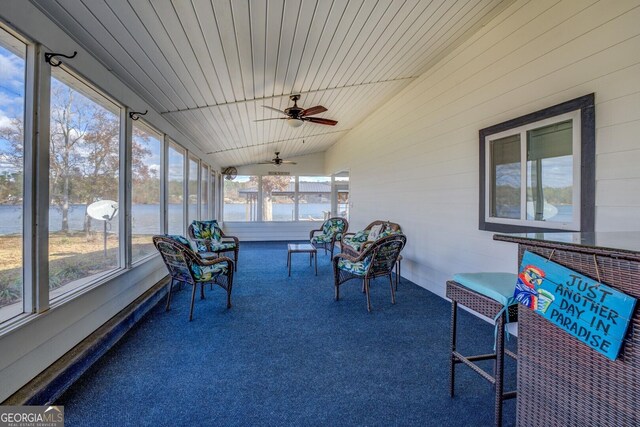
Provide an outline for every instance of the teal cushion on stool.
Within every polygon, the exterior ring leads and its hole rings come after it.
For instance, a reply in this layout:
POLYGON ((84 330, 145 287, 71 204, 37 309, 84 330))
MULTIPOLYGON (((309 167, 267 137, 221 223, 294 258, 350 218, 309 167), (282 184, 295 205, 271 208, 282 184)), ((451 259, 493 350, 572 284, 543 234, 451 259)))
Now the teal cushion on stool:
POLYGON ((508 304, 514 304, 513 298, 515 287, 517 280, 517 275, 512 273, 503 273, 488 272, 484 273, 461 273, 453 275, 453 280, 463 286, 485 296, 501 303, 505 306, 508 304))

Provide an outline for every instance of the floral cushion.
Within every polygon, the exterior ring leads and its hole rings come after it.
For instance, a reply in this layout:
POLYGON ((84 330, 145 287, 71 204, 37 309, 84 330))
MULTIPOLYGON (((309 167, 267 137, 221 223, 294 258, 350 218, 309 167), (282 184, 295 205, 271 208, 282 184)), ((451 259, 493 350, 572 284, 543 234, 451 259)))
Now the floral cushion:
POLYGON ((345 236, 342 241, 342 244, 350 247, 357 252, 359 252, 363 246, 363 245, 367 240, 369 232, 368 230, 357 231, 353 236, 345 236))
POLYGON ((357 242, 362 242, 360 243, 367 241, 368 235, 369 232, 367 230, 363 230, 355 233, 355 234, 352 238, 351 236, 351 240, 357 242))
POLYGON ((216 220, 208 221, 195 221, 195 219, 192 223, 193 229, 193 234, 196 239, 206 239, 217 242, 221 241, 221 230, 216 220))
POLYGON ((352 274, 360 276, 364 276, 368 269, 371 262, 371 257, 369 257, 360 262, 354 262, 344 259, 340 259, 338 262, 338 268, 342 270, 346 271, 352 274))
POLYGON ((360 251, 364 245, 365 242, 362 242, 350 240, 351 241, 343 241, 343 245, 349 246, 349 247, 353 248, 354 251, 359 252, 361 252, 360 251))
POLYGON ((191 247, 190 244, 189 240, 184 237, 180 235, 165 235, 165 237, 169 238, 187 246, 187 247, 191 247))
POLYGON ((322 233, 320 234, 331 236, 335 234, 337 241, 341 240, 345 227, 345 222, 340 219, 332 219, 324 222, 322 229, 322 233))
POLYGON ((221 273, 226 275, 227 271, 227 263, 218 263, 210 266, 202 266, 194 264, 191 268, 195 280, 199 282, 208 281, 212 280, 215 276, 221 273))
POLYGON ((311 242, 314 243, 330 243, 332 240, 332 235, 321 234, 317 234, 312 237, 311 242))
POLYGON ((190 244, 192 250, 199 253, 208 251, 209 250, 207 246, 204 241, 203 241, 197 240, 199 241, 191 241, 190 244))
POLYGON ((235 242, 223 242, 217 243, 213 242, 212 241, 211 246, 212 251, 216 252, 226 250, 231 250, 236 248, 236 246, 235 242))

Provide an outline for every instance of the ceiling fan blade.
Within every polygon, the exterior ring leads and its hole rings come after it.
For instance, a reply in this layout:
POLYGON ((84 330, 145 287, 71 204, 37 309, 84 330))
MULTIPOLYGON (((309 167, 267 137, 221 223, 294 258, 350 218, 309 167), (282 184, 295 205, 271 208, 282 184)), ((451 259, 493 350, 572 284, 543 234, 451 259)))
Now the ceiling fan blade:
POLYGON ((280 163, 285 164, 295 165, 298 163, 291 161, 287 161, 285 160, 280 163))
POLYGON ((271 161, 264 161, 260 162, 256 162, 255 164, 272 164, 275 162, 271 161))
POLYGON ((270 106, 263 105, 263 108, 266 108, 286 115, 286 113, 285 112, 270 106))
POLYGON ((287 119, 287 117, 279 117, 277 118, 272 118, 262 119, 254 120, 254 122, 259 122, 273 120, 287 119))
POLYGON ((325 107, 319 105, 317 106, 311 107, 302 111, 301 116, 309 116, 319 114, 328 111, 325 107))
POLYGON ((302 117, 301 120, 308 121, 314 123, 326 125, 335 126, 338 122, 334 120, 322 118, 306 117, 302 117))

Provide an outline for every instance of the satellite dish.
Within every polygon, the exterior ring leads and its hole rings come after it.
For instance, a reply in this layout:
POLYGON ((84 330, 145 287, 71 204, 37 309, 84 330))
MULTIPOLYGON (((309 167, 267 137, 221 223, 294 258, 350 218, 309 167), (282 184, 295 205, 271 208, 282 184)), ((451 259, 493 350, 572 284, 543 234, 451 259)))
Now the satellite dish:
POLYGON ((105 257, 107 257, 107 233, 108 223, 116 216, 118 209, 118 203, 111 200, 100 200, 87 206, 87 214, 92 218, 97 220, 104 221, 103 242, 104 248, 103 252, 105 257))
POLYGON ((87 208, 87 213, 91 218, 102 221, 110 221, 114 218, 117 213, 118 209, 118 203, 114 201, 110 200, 101 200, 90 204, 87 208))

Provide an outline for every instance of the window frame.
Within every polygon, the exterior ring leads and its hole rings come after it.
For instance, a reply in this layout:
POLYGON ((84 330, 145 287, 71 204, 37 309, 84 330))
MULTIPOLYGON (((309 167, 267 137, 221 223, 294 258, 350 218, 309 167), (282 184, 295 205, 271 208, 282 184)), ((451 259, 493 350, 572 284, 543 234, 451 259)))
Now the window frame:
POLYGON ((163 151, 166 159, 162 164, 166 171, 162 181, 164 184, 166 189, 163 193, 165 198, 163 202, 164 204, 163 208, 166 212, 165 217, 165 233, 171 233, 169 222, 169 200, 170 196, 169 192, 170 164, 170 158, 169 154, 171 149, 172 149, 182 156, 182 201, 181 205, 182 215, 182 228, 181 235, 186 235, 186 225, 188 213, 187 210, 187 197, 188 191, 187 187, 188 161, 188 154, 187 150, 171 138, 166 137, 163 151))
POLYGON ((210 187, 211 183, 210 176, 211 176, 210 167, 208 164, 201 160, 200 162, 199 191, 198 191, 200 203, 199 204, 199 214, 200 220, 208 220, 210 217, 210 193, 211 195, 210 187), (204 203, 203 205, 204 197, 202 196, 206 196, 207 201, 206 210, 204 203), (204 183, 206 185, 206 189, 202 189, 204 183))
MULTIPOLYGON (((479 229, 487 231, 509 232, 593 231, 595 220, 595 112, 594 104, 595 95, 591 93, 520 117, 479 130, 479 229), (521 137, 529 130, 573 118, 573 150, 574 161, 573 170, 574 190, 572 194, 575 212, 572 224, 516 219, 497 218, 489 216, 490 198, 490 154, 488 147, 490 142, 499 138, 520 133, 522 146, 526 147, 526 140, 521 137)), ((521 206, 526 206, 526 150, 521 150, 521 176, 525 178, 521 183, 521 206)))
MULTIPOLYGON (((20 227, 20 236, 22 243, 20 254, 21 262, 20 282, 21 291, 20 300, 0 307, 0 328, 36 311, 43 300, 43 306, 48 307, 48 295, 45 302, 39 295, 34 272, 38 265, 38 261, 32 256, 33 242, 35 238, 35 226, 37 222, 32 207, 35 202, 35 191, 33 190, 34 174, 26 172, 35 168, 35 148, 37 143, 34 130, 37 126, 37 116, 34 109, 38 89, 33 77, 38 56, 34 43, 21 34, 0 22, 0 30, 14 39, 15 47, 19 44, 24 46, 24 76, 23 96, 22 109, 23 133, 22 147, 23 146, 21 171, 22 175, 22 201, 20 209, 21 222, 20 227)), ((10 47, 4 48, 19 57, 10 47)), ((8 40, 7 44, 11 45, 12 41, 8 40)))
MULTIPOLYGON (((52 291, 49 286, 51 282, 50 272, 51 268, 50 250, 50 234, 49 214, 51 209, 50 198, 50 171, 47 163, 47 200, 40 206, 47 209, 41 213, 47 216, 47 231, 43 237, 46 241, 47 250, 46 261, 46 281, 39 290, 48 298, 48 306, 53 307, 66 302, 122 274, 130 267, 128 229, 126 213, 118 212, 118 258, 116 267, 71 281, 52 291), (72 284, 69 289, 59 293, 55 291, 72 284)), ((81 85, 86 86, 86 92, 76 88, 70 82, 56 78, 49 66, 47 72, 47 84, 42 86, 41 91, 47 90, 46 117, 50 124, 51 118, 51 98, 50 94, 53 78, 71 88, 98 105, 118 116, 118 147, 120 160, 118 167, 118 198, 117 202, 120 211, 124 205, 126 212, 125 187, 125 183, 127 175, 126 167, 127 153, 131 149, 130 142, 127 138, 130 127, 127 123, 126 112, 126 106, 74 68, 66 64, 61 64, 56 71, 62 71, 81 85), (112 111, 106 106, 100 102, 102 100, 112 104, 118 112, 112 111), (129 130, 124 130, 128 126, 129 130)), ((51 128, 47 125, 47 142, 46 149, 49 153, 51 147, 51 128)), ((51 155, 46 155, 49 163, 51 155)), ((43 281, 45 276, 41 275, 43 281)), ((42 311, 40 306, 38 312, 42 311)), ((45 107, 44 103, 41 108, 45 107)))
MULTIPOLYGON (((126 149, 131 150, 133 146, 133 128, 137 126, 148 132, 158 140, 160 144, 160 162, 159 179, 160 183, 159 190, 159 200, 160 204, 159 209, 159 221, 160 234, 165 234, 167 231, 165 222, 165 211, 164 206, 165 202, 164 191, 164 177, 166 170, 164 166, 165 148, 165 135, 150 123, 144 120, 140 119, 134 122, 128 116, 129 109, 127 109, 126 114, 127 121, 131 122, 131 137, 125 142, 130 146, 126 149)), ((128 227, 127 246, 131 255, 131 259, 129 263, 129 267, 136 266, 150 258, 159 256, 159 253, 156 251, 134 260, 132 252, 133 250, 133 203, 131 203, 130 211, 128 217, 128 227)), ((131 185, 128 189, 128 197, 132 199, 133 193, 132 166, 132 159, 126 167, 131 175, 131 185)))
POLYGON ((189 151, 187 154, 187 158, 185 170, 185 179, 186 185, 185 189, 186 201, 186 214, 185 218, 186 228, 194 221, 200 220, 200 204, 201 206, 200 186, 201 161, 196 155, 189 151), (196 183, 195 192, 196 199, 195 206, 195 214, 194 218, 189 218, 189 210, 191 194, 189 186, 192 178, 191 173, 191 162, 195 163, 196 174, 195 179, 196 183))

